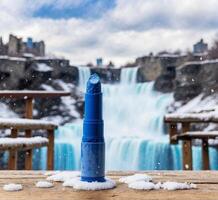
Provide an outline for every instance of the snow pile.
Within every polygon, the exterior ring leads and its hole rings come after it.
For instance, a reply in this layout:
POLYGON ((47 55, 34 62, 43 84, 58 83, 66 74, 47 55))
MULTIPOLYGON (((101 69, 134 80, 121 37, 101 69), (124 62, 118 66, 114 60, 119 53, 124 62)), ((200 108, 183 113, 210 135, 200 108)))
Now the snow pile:
POLYGON ((184 190, 191 189, 195 189, 198 187, 194 184, 186 183, 170 182, 166 182, 164 183, 163 183, 161 187, 165 190, 182 190, 186 189, 184 190))
POLYGON ((63 182, 68 181, 66 180, 72 179, 76 177, 79 177, 80 176, 80 172, 78 171, 72 171, 68 172, 67 171, 63 172, 57 173, 48 177, 47 178, 48 181, 63 182))
POLYGON ((128 183, 128 187, 133 189, 140 190, 157 190, 161 188, 161 183, 159 183, 155 184, 151 182, 139 181, 135 181, 137 182, 133 182, 129 184, 128 183))
POLYGON ((47 181, 64 182, 63 185, 65 187, 73 187, 74 189, 81 190, 101 190, 114 188, 116 185, 115 181, 114 181, 110 179, 106 178, 106 182, 85 182, 80 180, 81 176, 80 178, 81 173, 78 171, 65 171, 63 172, 54 172, 54 174, 49 173, 48 175, 52 175, 48 177, 47 176, 47 181))
POLYGON ((23 189, 22 185, 21 184, 17 184, 11 183, 12 184, 7 184, 3 186, 3 190, 8 191, 19 191, 23 189))
POLYGON ((210 64, 214 64, 218 63, 218 59, 211 59, 211 60, 197 61, 193 61, 187 62, 180 67, 181 68, 185 67, 183 66, 194 65, 199 65, 210 64))
POLYGON ((54 184, 50 182, 46 181, 39 181, 36 183, 36 187, 41 188, 50 188, 54 186, 54 184))
POLYGON ((169 112, 173 112, 178 114, 183 113, 209 113, 206 111, 211 111, 215 113, 218 113, 218 102, 217 95, 211 95, 205 98, 203 94, 201 94, 189 101, 187 103, 183 105, 182 102, 174 102, 174 103, 168 110, 169 112))
POLYGON ((160 183, 160 182, 156 184, 152 182, 152 178, 145 174, 136 174, 134 175, 120 178, 119 181, 123 183, 127 183, 129 188, 135 189, 138 190, 157 190, 161 189, 168 190, 178 190, 191 189, 195 189, 198 187, 194 184, 187 183, 169 182, 169 181, 162 183, 160 183))
POLYGON ((19 116, 14 112, 5 104, 0 102, 0 108, 1 106, 0 113, 0 117, 6 117, 11 118, 14 117, 12 118, 17 117, 19 116))
POLYGON ((53 71, 53 69, 51 67, 44 63, 37 63, 36 66, 35 70, 42 72, 46 72, 53 71))
POLYGON ((17 57, 12 57, 5 55, 0 55, 0 59, 8 60, 17 61, 23 61, 23 62, 27 60, 25 58, 17 57))
POLYGON ((111 189, 115 187, 116 186, 116 182, 108 178, 107 177, 105 182, 85 182, 80 180, 80 177, 76 177, 78 178, 75 178, 65 181, 63 184, 64 187, 73 187, 74 189, 81 190, 100 190, 111 189))
POLYGON ((41 144, 48 143, 48 139, 44 137, 38 136, 37 137, 25 138, 17 137, 19 138, 0 138, 0 145, 3 146, 13 146, 28 145, 41 144))
POLYGON ((152 178, 149 176, 145 174, 133 174, 135 175, 123 177, 119 179, 119 182, 126 183, 128 184, 134 182, 138 181, 142 181, 147 182, 152 181, 152 178))

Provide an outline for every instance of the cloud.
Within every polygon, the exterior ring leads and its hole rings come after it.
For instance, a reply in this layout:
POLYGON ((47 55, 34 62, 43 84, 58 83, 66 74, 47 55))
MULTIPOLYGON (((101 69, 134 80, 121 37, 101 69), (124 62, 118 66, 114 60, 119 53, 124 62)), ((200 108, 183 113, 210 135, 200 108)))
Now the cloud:
MULTIPOLYGON (((22 0, 2 0, 0 3, 0 35, 3 35, 5 42, 9 33, 13 33, 25 37, 31 36, 37 40, 45 40, 47 47, 47 52, 66 57, 70 59, 72 64, 84 64, 90 61, 94 62, 95 58, 101 56, 106 59, 106 63, 111 60, 118 64, 122 64, 139 56, 149 53, 150 51, 157 52, 164 49, 172 50, 183 49, 181 50, 191 49, 193 43, 198 41, 202 37, 209 42, 214 38, 218 28, 218 24, 217 20, 218 14, 216 10, 218 6, 218 1, 214 0, 185 0, 181 1, 175 0, 117 0, 114 7, 104 11, 102 15, 94 18, 72 17, 67 19, 59 18, 60 19, 34 17, 33 13, 45 5, 49 6, 55 3, 56 7, 63 9, 68 6, 72 6, 76 7, 84 3, 88 0, 22 0)), ((102 7, 100 5, 96 9, 102 7)))

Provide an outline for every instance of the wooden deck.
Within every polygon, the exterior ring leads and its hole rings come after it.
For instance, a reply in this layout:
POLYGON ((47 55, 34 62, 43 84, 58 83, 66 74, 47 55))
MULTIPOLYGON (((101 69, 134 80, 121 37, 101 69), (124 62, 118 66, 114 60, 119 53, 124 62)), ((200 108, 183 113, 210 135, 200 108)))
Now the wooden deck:
MULTIPOLYGON (((64 188, 61 183, 55 183, 55 187, 50 189, 40 188, 35 188, 35 183, 40 180, 44 180, 47 176, 44 176, 42 172, 36 171, 0 171, 0 199, 9 200, 34 200, 38 199, 43 200, 61 200, 59 199, 68 200, 81 200, 85 199, 90 200, 105 200, 109 199, 118 200, 141 200, 145 199, 150 200, 192 200, 196 199, 209 200, 214 200, 218 199, 218 171, 155 171, 145 172, 153 177, 154 182, 165 181, 190 182, 197 184, 198 189, 193 190, 167 191, 163 190, 149 191, 138 191, 128 188, 126 184, 121 183, 117 182, 117 188, 111 190, 99 191, 76 191, 71 188, 64 188), (9 183, 19 183, 23 185, 23 190, 18 192, 7 192, 2 189, 3 185, 9 183)), ((123 173, 115 172, 111 172, 107 174, 111 178, 117 181, 121 176, 130 175, 134 172, 123 173)))

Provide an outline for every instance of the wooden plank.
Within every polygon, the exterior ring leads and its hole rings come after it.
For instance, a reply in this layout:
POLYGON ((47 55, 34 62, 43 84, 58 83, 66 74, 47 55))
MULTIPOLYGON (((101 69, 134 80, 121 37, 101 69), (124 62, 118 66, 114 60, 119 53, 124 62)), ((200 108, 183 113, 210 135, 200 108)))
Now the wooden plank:
POLYGON ((180 134, 176 136, 178 140, 179 139, 216 139, 214 138, 218 137, 218 131, 198 131, 190 132, 191 131, 180 134))
MULTIPOLYGON (((17 169, 17 150, 16 150, 13 149, 9 151, 9 158, 8 165, 8 169, 13 170, 17 169)), ((16 138, 18 133, 17 129, 12 129, 11 132, 11 136, 12 138, 16 138)))
POLYGON ((48 138, 49 142, 47 152, 47 169, 49 170, 53 170, 54 168, 54 130, 48 130, 48 138))
POLYGON ((202 169, 204 170, 208 170, 210 169, 209 164, 209 152, 208 145, 208 141, 207 139, 203 139, 202 142, 202 169))
MULTIPOLYGON (((25 200, 29 199, 34 200, 46 200, 50 199, 55 200, 66 199, 79 200, 97 200, 95 199, 104 200, 110 200, 108 199, 121 200, 131 199, 138 200, 184 200, 182 199, 195 200, 200 199, 215 200, 218 195, 218 183, 209 181, 218 177, 218 172, 213 171, 193 172, 185 171, 181 172, 175 171, 154 171, 144 172, 150 175, 154 178, 154 182, 165 181, 171 181, 188 182, 197 183, 198 189, 194 190, 172 191, 159 190, 147 191, 139 191, 128 188, 126 184, 118 182, 119 178, 127 174, 129 175, 133 172, 117 173, 110 172, 108 176, 117 182, 117 188, 111 190, 95 191, 77 191, 70 188, 64 188, 61 183, 55 183, 54 188, 46 189, 35 188, 35 184, 38 180, 42 180, 46 177, 38 172, 29 171, 31 172, 17 171, 7 171, 5 172, 0 172, 0 186, 2 187, 4 184, 12 182, 17 183, 21 183, 24 189, 19 192, 7 192, 0 189, 0 195, 2 199, 13 200, 25 200), (198 182, 192 181, 196 179, 200 180, 198 182)), ((135 173, 143 173, 141 172, 134 172, 135 173)))

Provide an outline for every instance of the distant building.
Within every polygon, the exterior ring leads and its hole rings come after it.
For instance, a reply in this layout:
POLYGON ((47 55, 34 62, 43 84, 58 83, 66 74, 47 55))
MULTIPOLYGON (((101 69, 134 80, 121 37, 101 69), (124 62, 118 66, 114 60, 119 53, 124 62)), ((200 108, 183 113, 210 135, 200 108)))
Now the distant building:
POLYGON ((97 67, 102 67, 103 65, 103 59, 102 58, 98 58, 97 57, 96 62, 97 67))
POLYGON ((1 37, 0 38, 0 55, 6 55, 19 57, 26 56, 38 56, 42 57, 45 56, 45 46, 44 41, 34 42, 32 38, 28 38, 26 42, 23 42, 22 38, 19 38, 11 34, 9 36, 9 40, 7 44, 4 44, 1 37))
POLYGON ((202 38, 200 41, 193 45, 193 53, 197 54, 200 53, 206 53, 208 50, 208 45, 206 42, 205 44, 202 38))

